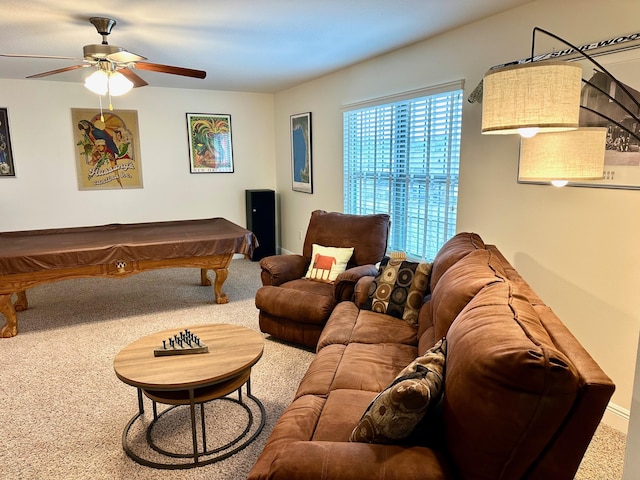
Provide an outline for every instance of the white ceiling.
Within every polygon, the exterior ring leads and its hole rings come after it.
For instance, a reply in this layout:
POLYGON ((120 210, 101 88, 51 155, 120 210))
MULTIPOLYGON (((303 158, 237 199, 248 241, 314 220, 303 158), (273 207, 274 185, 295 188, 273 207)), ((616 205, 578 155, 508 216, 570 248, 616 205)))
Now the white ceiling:
MULTIPOLYGON (((100 43, 102 39, 88 19, 94 16, 112 17, 118 22, 109 36, 109 43, 146 57, 150 62, 204 70, 208 76, 203 80, 145 71, 135 72, 153 86, 185 88, 263 92, 275 92, 361 61, 526 3, 531 0, 202 0, 106 0, 98 1, 60 0, 1 0, 0 53, 68 56, 81 58, 83 45, 100 43)), ((72 65, 74 61, 55 59, 0 58, 0 78, 22 79, 27 76, 72 65)), ((43 78, 47 80, 80 82, 87 74, 86 68, 43 78)))

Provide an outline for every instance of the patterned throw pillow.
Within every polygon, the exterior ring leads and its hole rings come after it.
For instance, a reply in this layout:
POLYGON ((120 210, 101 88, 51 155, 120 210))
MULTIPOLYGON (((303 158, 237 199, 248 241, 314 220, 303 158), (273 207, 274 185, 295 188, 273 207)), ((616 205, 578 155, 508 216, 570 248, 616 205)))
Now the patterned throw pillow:
POLYGON ((317 244, 313 244, 311 262, 305 277, 309 279, 329 283, 334 282, 338 275, 346 270, 346 267, 354 251, 353 247, 348 248, 326 247, 317 244))
POLYGON ((428 289, 430 272, 432 263, 421 263, 392 259, 385 257, 381 262, 378 272, 369 289, 369 297, 363 308, 402 319, 413 325, 417 325, 419 312, 428 289))
POLYGON ((365 443, 393 443, 408 437, 425 416, 429 408, 437 404, 444 390, 444 383, 446 348, 446 339, 444 337, 422 356, 419 357, 401 371, 392 383, 373 400, 366 410, 350 436, 350 441, 365 443))

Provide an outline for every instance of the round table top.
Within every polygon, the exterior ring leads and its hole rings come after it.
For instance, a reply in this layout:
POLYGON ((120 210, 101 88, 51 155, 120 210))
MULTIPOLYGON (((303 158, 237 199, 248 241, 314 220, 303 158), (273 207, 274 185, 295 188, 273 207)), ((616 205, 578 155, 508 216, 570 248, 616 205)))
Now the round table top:
POLYGON ((159 332, 138 339, 121 350, 114 359, 114 369, 118 378, 124 382, 138 388, 156 390, 184 390, 216 384, 238 376, 256 363, 262 357, 264 342, 262 335, 251 329, 235 325, 219 324, 208 324, 179 327, 159 332), (203 343, 207 345, 209 351, 204 353, 180 355, 154 356, 154 350, 162 347, 162 341, 174 336, 187 329, 200 338, 203 343))

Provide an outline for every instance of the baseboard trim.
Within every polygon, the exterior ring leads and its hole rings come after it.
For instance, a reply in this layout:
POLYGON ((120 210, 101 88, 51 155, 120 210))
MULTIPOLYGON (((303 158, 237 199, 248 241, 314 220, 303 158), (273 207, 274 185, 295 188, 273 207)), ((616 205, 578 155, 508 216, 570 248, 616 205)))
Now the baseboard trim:
POLYGON ((630 415, 630 411, 612 403, 609 403, 603 416, 602 422, 615 429, 627 435, 630 415))

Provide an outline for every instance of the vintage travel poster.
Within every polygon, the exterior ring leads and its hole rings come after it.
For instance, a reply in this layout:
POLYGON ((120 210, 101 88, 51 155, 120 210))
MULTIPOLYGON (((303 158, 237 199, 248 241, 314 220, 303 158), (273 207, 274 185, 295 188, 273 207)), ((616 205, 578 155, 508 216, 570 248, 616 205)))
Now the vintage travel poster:
POLYGON ((73 127, 79 190, 142 188, 142 174, 141 170, 138 125, 137 111, 129 110, 117 110, 102 113, 95 109, 71 109, 73 127))
POLYGON ((201 114, 187 113, 188 132, 189 138, 190 172, 195 173, 234 173, 231 129, 231 116, 224 114, 201 114))

